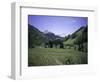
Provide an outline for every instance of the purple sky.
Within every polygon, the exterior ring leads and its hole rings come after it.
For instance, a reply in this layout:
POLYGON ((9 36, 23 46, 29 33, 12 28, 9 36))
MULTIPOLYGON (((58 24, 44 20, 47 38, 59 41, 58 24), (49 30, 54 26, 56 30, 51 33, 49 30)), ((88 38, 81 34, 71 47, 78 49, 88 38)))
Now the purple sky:
POLYGON ((49 16, 43 15, 45 16, 41 15, 29 15, 28 18, 28 24, 30 24, 34 26, 39 29, 39 30, 43 32, 48 31, 56 34, 57 35, 63 36, 64 37, 66 35, 71 34, 77 30, 82 26, 84 26, 88 25, 88 18, 86 17, 75 17, 71 16, 73 17, 69 16, 49 16))

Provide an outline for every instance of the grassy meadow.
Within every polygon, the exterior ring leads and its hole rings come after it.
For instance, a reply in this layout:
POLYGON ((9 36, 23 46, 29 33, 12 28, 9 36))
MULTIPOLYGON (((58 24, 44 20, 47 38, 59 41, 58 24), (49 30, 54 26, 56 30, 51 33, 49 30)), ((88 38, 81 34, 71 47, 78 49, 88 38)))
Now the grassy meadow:
POLYGON ((78 51, 73 49, 66 49, 52 48, 29 48, 28 51, 29 49, 28 54, 28 65, 31 66, 40 66, 55 65, 65 65, 80 64, 87 64, 88 63, 87 58, 87 56, 88 58, 87 53, 78 51))

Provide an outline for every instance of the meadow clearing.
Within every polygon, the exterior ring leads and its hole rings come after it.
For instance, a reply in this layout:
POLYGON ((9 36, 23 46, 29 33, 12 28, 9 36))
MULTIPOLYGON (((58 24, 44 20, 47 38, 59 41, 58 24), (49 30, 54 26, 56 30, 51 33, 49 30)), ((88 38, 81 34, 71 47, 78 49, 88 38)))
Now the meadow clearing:
POLYGON ((73 65, 78 64, 87 64, 88 62, 87 53, 78 51, 79 50, 70 49, 66 49, 52 48, 29 48, 28 51, 29 49, 28 54, 28 66, 40 66, 55 65, 72 65, 75 64, 73 65))

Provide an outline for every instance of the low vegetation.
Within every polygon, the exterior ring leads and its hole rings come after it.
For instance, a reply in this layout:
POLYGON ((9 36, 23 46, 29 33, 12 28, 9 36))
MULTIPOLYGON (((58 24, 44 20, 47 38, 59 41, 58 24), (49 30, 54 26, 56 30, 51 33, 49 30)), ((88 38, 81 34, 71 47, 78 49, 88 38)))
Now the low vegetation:
POLYGON ((88 63, 87 60, 87 53, 83 52, 85 53, 81 52, 71 49, 63 49, 49 48, 31 48, 29 49, 28 58, 28 65, 31 66, 39 66, 54 65, 65 65, 80 64, 87 64, 88 63))

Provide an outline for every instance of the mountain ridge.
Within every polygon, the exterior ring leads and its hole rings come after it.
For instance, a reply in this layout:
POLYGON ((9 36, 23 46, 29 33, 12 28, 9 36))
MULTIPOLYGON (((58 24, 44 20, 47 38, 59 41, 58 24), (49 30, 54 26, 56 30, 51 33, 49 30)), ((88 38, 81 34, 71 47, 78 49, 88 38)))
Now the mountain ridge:
POLYGON ((69 44, 73 45, 74 43, 78 38, 83 36, 84 33, 85 37, 84 40, 86 39, 87 35, 87 26, 83 26, 81 27, 73 33, 71 34, 70 35, 68 39, 67 40, 63 40, 67 37, 61 37, 58 35, 53 34, 55 33, 49 32, 49 31, 45 33, 40 31, 40 30, 35 27, 32 25, 28 24, 28 36, 29 42, 28 43, 29 47, 34 47, 36 45, 41 45, 45 43, 45 42, 52 41, 58 39, 62 40, 64 44, 65 45, 69 44))

